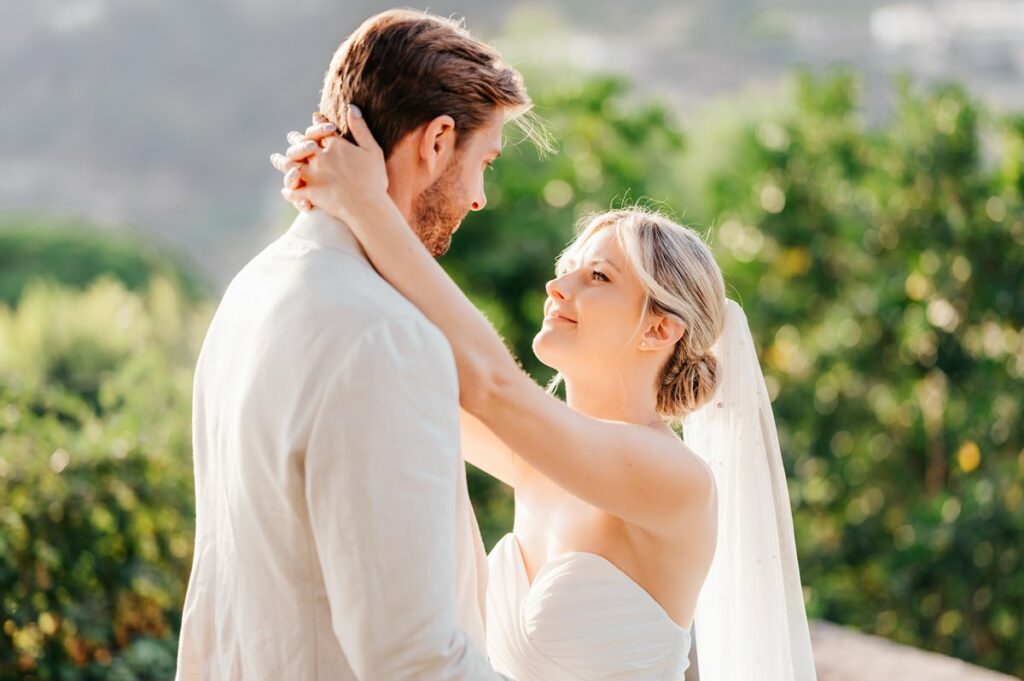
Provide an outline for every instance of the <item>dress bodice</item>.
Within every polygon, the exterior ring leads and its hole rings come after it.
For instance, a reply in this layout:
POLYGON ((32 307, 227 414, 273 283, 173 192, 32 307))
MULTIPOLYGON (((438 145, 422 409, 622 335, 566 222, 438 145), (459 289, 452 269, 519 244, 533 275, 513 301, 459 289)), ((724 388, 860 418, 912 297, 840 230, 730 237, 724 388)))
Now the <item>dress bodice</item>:
POLYGON ((498 542, 489 556, 490 575, 487 596, 487 629, 488 653, 496 670, 518 681, 681 681, 689 662, 691 633, 672 620, 659 603, 642 587, 604 557, 592 553, 574 552, 557 555, 540 569, 531 586, 518 542, 511 533, 498 542))

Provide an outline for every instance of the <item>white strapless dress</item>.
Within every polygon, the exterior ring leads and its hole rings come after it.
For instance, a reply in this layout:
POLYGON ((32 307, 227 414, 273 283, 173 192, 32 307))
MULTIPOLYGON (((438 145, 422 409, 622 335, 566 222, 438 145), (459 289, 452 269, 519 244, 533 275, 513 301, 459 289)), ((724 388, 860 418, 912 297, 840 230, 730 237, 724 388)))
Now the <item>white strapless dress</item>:
POLYGON ((681 681, 689 662, 691 633, 673 621, 652 596, 611 562, 593 553, 573 552, 556 556, 539 570, 531 587, 517 540, 511 533, 500 540, 488 557, 490 578, 487 593, 487 650, 495 670, 518 681, 681 681))

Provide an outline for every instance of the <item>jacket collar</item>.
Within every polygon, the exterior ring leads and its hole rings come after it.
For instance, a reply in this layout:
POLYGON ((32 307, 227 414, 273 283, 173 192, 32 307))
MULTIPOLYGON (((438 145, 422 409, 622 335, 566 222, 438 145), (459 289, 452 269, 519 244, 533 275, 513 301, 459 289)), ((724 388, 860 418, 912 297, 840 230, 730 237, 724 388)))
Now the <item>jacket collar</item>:
POLYGON ((309 212, 300 212, 289 229, 287 233, 299 238, 314 242, 324 247, 350 254, 368 261, 367 255, 356 237, 349 227, 343 222, 319 209, 315 208, 309 212))

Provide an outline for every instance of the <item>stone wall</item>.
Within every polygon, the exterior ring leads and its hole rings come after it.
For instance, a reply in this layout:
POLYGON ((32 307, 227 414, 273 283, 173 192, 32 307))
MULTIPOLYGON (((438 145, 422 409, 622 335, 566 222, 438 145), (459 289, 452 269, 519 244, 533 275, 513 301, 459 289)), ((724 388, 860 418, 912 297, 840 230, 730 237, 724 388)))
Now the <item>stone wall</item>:
MULTIPOLYGON (((868 635, 824 621, 813 621, 811 625, 812 643, 819 681, 973 681, 1014 681, 1018 678, 970 665, 960 660, 894 643, 883 638, 868 635)), ((691 667, 686 674, 686 681, 699 681, 699 671, 694 650, 691 650, 691 667)), ((699 628, 695 633, 699 638, 699 628)))

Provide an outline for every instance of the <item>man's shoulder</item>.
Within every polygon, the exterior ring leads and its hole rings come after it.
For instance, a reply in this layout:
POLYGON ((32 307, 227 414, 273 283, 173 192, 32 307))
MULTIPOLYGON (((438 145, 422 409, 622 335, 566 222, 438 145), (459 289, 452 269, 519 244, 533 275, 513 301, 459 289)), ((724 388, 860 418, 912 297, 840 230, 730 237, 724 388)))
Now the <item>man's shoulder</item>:
POLYGON ((254 290, 263 290, 270 294, 285 297, 297 304, 319 305, 384 318, 391 316, 422 316, 419 310, 379 275, 366 258, 359 253, 336 249, 306 240, 289 231, 270 244, 237 273, 229 285, 228 293, 242 293, 246 295, 254 290))
POLYGON ((316 316, 324 322, 344 331, 360 334, 376 329, 410 330, 448 345, 442 334, 416 306, 403 296, 374 270, 368 263, 340 254, 328 254, 327 258, 333 261, 321 271, 312 274, 302 296, 303 304, 316 311, 316 316))
POLYGON ((450 355, 450 348, 446 338, 422 312, 387 282, 359 253, 330 248, 295 236, 290 232, 282 236, 249 262, 231 282, 221 303, 222 307, 241 308, 256 316, 266 316, 265 329, 280 327, 326 335, 335 345, 349 346, 363 337, 392 330, 395 334, 420 341, 409 349, 450 355))

